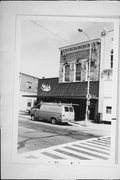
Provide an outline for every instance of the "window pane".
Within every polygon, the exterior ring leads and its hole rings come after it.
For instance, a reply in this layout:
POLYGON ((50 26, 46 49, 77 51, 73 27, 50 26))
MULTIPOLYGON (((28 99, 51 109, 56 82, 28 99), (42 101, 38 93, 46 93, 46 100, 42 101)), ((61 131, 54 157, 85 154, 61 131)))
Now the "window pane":
POLYGON ((31 89, 32 85, 32 82, 27 82, 26 87, 27 89, 31 89))
POLYGON ((29 107, 31 107, 31 102, 28 102, 27 105, 29 107))
POLYGON ((81 71, 81 64, 79 63, 80 64, 76 64, 76 72, 79 71, 81 71))
POLYGON ((70 65, 66 65, 65 68, 65 81, 69 81, 70 68, 70 65))
POLYGON ((80 81, 81 79, 81 63, 77 64, 76 65, 76 81, 80 81))
POLYGON ((69 107, 70 112, 73 112, 73 108, 71 107, 69 107))

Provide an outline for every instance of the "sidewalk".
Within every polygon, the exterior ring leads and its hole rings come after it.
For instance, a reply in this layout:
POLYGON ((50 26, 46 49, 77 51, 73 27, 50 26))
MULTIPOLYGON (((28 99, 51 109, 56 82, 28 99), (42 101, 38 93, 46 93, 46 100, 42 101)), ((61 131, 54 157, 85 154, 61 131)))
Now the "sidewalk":
POLYGON ((85 120, 81 120, 83 121, 74 121, 69 123, 69 124, 83 127, 88 128, 93 128, 98 129, 101 130, 99 129, 105 130, 109 130, 107 129, 111 127, 111 125, 109 124, 105 124, 95 123, 91 121, 93 120, 89 120, 87 123, 87 125, 85 125, 85 120))
POLYGON ((111 129, 111 125, 109 124, 101 124, 93 123, 91 120, 87 122, 87 124, 85 127, 85 120, 81 121, 68 122, 70 123, 68 124, 75 126, 80 127, 81 131, 92 133, 98 135, 105 136, 106 135, 110 135, 111 129))

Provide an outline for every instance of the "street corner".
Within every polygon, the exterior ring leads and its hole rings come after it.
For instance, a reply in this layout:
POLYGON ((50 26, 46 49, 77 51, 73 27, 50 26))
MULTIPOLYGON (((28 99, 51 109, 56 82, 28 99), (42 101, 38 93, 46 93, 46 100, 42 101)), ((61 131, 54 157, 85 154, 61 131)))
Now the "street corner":
POLYGON ((20 156, 21 158, 37 160, 81 160, 79 161, 86 160, 108 160, 111 158, 111 138, 110 136, 106 136, 104 137, 98 138, 94 138, 87 140, 77 141, 69 143, 66 143, 64 144, 51 147, 40 150, 33 151, 25 153, 24 153, 21 155, 20 156))

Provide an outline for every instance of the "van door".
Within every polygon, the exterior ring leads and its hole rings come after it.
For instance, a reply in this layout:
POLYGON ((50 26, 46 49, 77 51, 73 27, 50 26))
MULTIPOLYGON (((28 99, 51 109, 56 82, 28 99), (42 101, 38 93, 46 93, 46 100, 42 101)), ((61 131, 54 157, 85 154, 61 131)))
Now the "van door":
POLYGON ((69 119, 69 110, 68 106, 64 106, 64 119, 70 120, 69 119))
POLYGON ((74 111, 72 106, 66 106, 64 107, 65 115, 65 119, 72 120, 74 120, 74 111))
POLYGON ((35 114, 36 118, 39 118, 40 116, 40 111, 41 105, 40 104, 36 106, 35 110, 35 114))
POLYGON ((74 116, 74 110, 72 106, 69 106, 69 120, 74 120, 75 116, 74 118, 75 114, 74 116))

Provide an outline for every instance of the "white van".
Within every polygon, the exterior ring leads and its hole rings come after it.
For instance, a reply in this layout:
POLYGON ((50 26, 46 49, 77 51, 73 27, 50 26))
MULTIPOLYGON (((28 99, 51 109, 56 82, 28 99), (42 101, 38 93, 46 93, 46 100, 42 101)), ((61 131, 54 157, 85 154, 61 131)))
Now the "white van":
POLYGON ((34 108, 30 111, 31 117, 32 120, 34 121, 36 119, 46 120, 52 123, 52 124, 61 123, 72 121, 74 120, 75 116, 74 109, 72 105, 71 104, 57 103, 43 103, 41 104, 40 104, 34 108))

